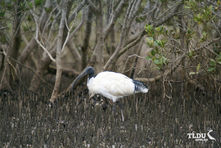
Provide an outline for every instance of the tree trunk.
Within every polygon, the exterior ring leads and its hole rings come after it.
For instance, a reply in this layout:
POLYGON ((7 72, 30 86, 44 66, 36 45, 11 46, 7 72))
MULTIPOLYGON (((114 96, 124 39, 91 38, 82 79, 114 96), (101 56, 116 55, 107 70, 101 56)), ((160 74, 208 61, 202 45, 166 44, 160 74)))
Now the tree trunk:
MULTIPOLYGON (((23 64, 24 64, 30 54, 33 50, 35 47, 36 49, 37 43, 37 41, 36 43, 34 36, 29 42, 28 44, 23 50, 21 54, 18 59, 19 62, 23 64)), ((17 70, 21 70, 21 65, 18 65, 17 68, 17 70)))
POLYGON ((85 34, 83 42, 82 51, 82 58, 81 69, 83 69, 87 66, 88 54, 88 49, 91 32, 92 24, 92 14, 93 14, 90 7, 88 7, 86 22, 85 34))
POLYGON ((104 44, 103 27, 103 21, 102 6, 102 2, 100 1, 98 1, 98 12, 96 12, 96 29, 97 33, 96 31, 97 42, 92 56, 90 61, 90 65, 94 67, 96 72, 101 72, 103 69, 103 56, 104 44))
POLYGON ((4 68, 2 76, 2 82, 0 85, 0 89, 13 89, 12 87, 16 79, 17 75, 16 66, 14 60, 17 59, 18 53, 20 47, 21 41, 20 27, 22 14, 21 6, 22 0, 17 0, 15 3, 15 14, 14 16, 12 36, 11 42, 7 51, 6 52, 6 56, 4 64, 4 68))
MULTIPOLYGON (((45 71, 51 62, 51 60, 48 56, 44 56, 43 58, 39 60, 39 63, 37 68, 36 73, 37 74, 33 75, 30 85, 29 90, 33 91, 33 92, 37 91, 37 90, 39 87, 41 83, 41 80, 40 82, 39 77, 43 77, 43 75, 45 71)), ((55 50, 54 51, 53 50, 51 54, 54 58, 56 53, 55 50)))
POLYGON ((54 87, 51 98, 50 97, 50 102, 54 102, 54 101, 58 96, 60 88, 60 85, 62 73, 62 67, 61 65, 62 61, 61 56, 63 48, 62 50, 62 47, 64 42, 65 36, 64 38, 65 20, 67 17, 67 2, 64 2, 62 9, 62 16, 60 22, 58 36, 58 38, 56 52, 56 70, 57 68, 56 74, 56 78, 54 87))

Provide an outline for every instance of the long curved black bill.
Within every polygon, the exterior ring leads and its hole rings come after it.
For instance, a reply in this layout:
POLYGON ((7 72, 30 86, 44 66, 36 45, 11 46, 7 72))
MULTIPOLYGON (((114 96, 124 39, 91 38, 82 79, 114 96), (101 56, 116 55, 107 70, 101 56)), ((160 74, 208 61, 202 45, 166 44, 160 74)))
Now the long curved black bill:
POLYGON ((76 88, 79 83, 83 81, 86 76, 89 75, 89 76, 94 74, 94 70, 93 67, 89 66, 90 67, 86 67, 82 72, 82 73, 79 74, 71 84, 71 88, 72 90, 76 88))

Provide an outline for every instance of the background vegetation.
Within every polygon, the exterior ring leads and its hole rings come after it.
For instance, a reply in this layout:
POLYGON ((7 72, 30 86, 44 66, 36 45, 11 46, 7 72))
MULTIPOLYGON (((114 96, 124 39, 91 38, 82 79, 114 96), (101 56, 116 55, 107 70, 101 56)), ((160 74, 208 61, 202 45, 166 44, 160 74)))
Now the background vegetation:
MULTIPOLYGON (((103 142, 105 146, 117 145, 128 146, 150 146, 157 147, 185 146, 193 143, 186 138, 186 133, 192 131, 205 132, 210 128, 216 131, 216 138, 220 141, 221 129, 220 125, 221 67, 221 1, 205 0, 180 0, 176 1, 168 0, 66 0, 62 1, 42 0, 1 0, 0 5, 0 107, 2 119, 0 133, 6 136, 1 136, 0 145, 7 147, 29 144, 30 146, 40 143, 47 146, 58 145, 71 148, 75 142, 81 145, 86 142, 97 144, 103 142), (87 65, 95 67, 97 73, 104 70, 109 70, 123 73, 130 77, 145 82, 151 89, 147 95, 140 95, 121 100, 125 107, 124 113, 128 120, 122 122, 119 115, 113 115, 109 106, 106 112, 101 111, 103 107, 97 109, 93 107, 93 102, 87 101, 87 91, 84 84, 72 93, 61 96, 58 95, 69 87, 72 81, 87 65), (58 104, 52 110, 46 103, 49 99, 53 102, 58 98, 58 104), (84 137, 82 142, 77 135, 86 132, 87 136, 95 132, 96 136, 84 137), (18 134, 27 135, 27 140, 19 139, 15 140, 18 134), (147 139, 137 139, 137 144, 132 142, 136 134, 147 139), (9 128, 9 134, 5 131, 5 127, 9 128), (49 137, 51 143, 44 142, 49 137), (109 138, 100 141, 105 135, 109 138), (122 127, 123 134, 118 133, 122 127), (58 140, 56 135, 62 135, 58 140), (81 99, 84 103, 79 104, 81 99), (43 136, 37 134, 42 132, 43 136), (111 138, 113 134, 116 138, 111 138)), ((218 147, 218 143, 207 142, 204 146, 218 147)))

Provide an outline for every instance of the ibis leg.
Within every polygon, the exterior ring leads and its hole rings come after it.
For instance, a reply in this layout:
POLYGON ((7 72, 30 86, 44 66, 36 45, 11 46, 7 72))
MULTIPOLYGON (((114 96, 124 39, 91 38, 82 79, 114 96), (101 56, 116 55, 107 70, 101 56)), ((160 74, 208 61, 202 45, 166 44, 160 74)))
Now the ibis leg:
POLYGON ((116 104, 114 102, 112 105, 112 109, 115 114, 116 111, 116 104))
POLYGON ((117 102, 118 105, 120 109, 122 121, 124 122, 124 118, 125 120, 123 112, 123 107, 121 103, 119 102, 117 102))

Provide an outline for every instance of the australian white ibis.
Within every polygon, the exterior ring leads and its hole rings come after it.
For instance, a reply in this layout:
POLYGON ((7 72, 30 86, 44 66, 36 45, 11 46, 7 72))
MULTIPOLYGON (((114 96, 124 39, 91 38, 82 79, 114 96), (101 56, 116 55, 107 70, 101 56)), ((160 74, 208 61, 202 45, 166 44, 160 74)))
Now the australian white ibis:
POLYGON ((89 94, 90 98, 94 96, 95 94, 99 94, 115 102, 120 98, 131 95, 137 93, 146 93, 148 92, 148 88, 141 82, 134 80, 120 73, 119 73, 108 71, 101 72, 96 75, 94 73, 94 68, 89 66, 90 67, 85 68, 85 70, 80 74, 79 75, 72 84, 72 87, 76 87, 74 86, 84 77, 88 75, 88 77, 87 86, 89 90, 89 94))

